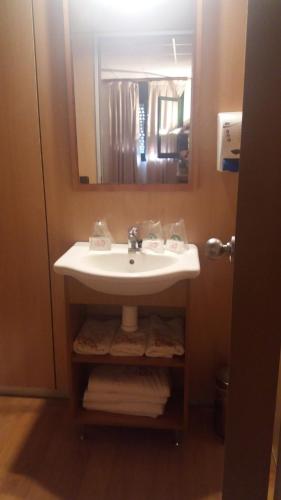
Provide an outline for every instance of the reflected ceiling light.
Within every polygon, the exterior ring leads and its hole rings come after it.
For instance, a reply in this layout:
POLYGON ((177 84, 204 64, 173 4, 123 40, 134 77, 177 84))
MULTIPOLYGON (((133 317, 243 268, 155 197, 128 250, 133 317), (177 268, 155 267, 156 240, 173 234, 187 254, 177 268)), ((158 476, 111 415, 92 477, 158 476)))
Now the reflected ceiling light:
POLYGON ((142 12, 146 10, 150 10, 157 6, 165 3, 165 0, 98 0, 104 7, 109 7, 110 9, 114 8, 114 10, 123 14, 137 14, 142 12))
POLYGON ((175 65, 177 62, 177 58, 176 43, 175 38, 172 38, 172 43, 173 51, 175 65))

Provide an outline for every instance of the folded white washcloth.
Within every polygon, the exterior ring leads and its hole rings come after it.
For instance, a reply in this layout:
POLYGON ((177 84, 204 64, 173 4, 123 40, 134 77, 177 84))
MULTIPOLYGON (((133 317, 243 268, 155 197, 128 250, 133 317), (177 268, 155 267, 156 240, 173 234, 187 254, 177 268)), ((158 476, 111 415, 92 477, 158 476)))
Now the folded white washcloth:
POLYGON ((86 389, 84 393, 83 401, 90 403, 120 403, 125 401, 132 403, 138 403, 143 402, 141 403, 156 404, 165 404, 167 401, 167 396, 157 396, 159 395, 151 396, 143 396, 142 394, 138 395, 132 394, 121 394, 109 392, 104 393, 104 392, 97 391, 93 392, 86 389))
POLYGON ((161 368, 155 368, 131 366, 125 366, 103 365, 101 366, 94 366, 91 372, 88 383, 88 390, 91 392, 105 392, 114 393, 119 395, 128 394, 134 394, 135 396, 150 397, 160 396, 165 397, 169 397, 171 392, 171 384, 168 370, 161 368))
POLYGON ((161 404, 142 403, 121 401, 120 403, 113 403, 99 402, 92 403, 94 402, 83 401, 83 407, 88 410, 104 411, 105 412, 121 414, 141 416, 145 416, 155 418, 163 414, 165 405, 161 404))
POLYGON ((109 353, 112 340, 117 329, 119 325, 119 320, 113 319, 102 321, 89 318, 84 323, 73 344, 73 349, 75 353, 82 354, 92 354, 105 355, 109 353))
POLYGON ((182 319, 178 318, 170 320, 164 320, 156 316, 152 316, 150 320, 149 332, 145 354, 149 357, 166 357, 170 358, 176 355, 184 355, 184 331, 182 319))
POLYGON ((134 332, 125 332, 120 327, 113 339, 110 350, 110 354, 114 356, 143 356, 146 348, 147 334, 149 324, 149 320, 141 320, 139 324, 138 330, 134 332))
POLYGON ((175 318, 168 320, 168 324, 172 330, 173 332, 172 340, 174 340, 175 344, 174 343, 175 353, 177 355, 183 355, 185 351, 185 328, 184 321, 183 319, 178 317, 179 318, 175 318))

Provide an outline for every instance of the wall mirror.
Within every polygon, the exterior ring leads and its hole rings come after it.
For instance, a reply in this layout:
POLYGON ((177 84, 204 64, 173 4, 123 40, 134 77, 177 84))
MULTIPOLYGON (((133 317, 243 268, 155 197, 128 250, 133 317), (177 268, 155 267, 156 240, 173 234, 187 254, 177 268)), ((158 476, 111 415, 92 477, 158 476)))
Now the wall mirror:
POLYGON ((191 163, 192 102, 195 18, 196 14, 196 1, 187 0, 90 0, 67 0, 65 9, 66 27, 66 39, 69 100, 71 116, 70 124, 71 128, 73 156, 73 171, 77 185, 84 186, 137 186, 175 185, 184 187, 189 183, 191 163))

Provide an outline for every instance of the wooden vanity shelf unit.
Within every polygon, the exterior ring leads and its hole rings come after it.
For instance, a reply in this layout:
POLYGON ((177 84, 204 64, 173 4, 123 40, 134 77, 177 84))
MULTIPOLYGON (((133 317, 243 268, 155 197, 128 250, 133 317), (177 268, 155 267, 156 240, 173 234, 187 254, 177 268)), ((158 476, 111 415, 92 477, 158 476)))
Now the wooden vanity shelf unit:
POLYGON ((188 280, 179 282, 170 288, 158 294, 142 296, 115 296, 94 291, 71 277, 65 277, 66 316, 67 322, 67 352, 68 360, 71 404, 73 417, 76 423, 82 427, 91 425, 150 428, 171 430, 179 432, 183 431, 186 427, 188 415, 188 353, 187 316, 189 293, 189 284, 188 280), (89 355, 77 354, 73 352, 73 341, 76 337, 85 319, 90 316, 99 317, 119 315, 121 321, 121 307, 125 305, 138 305, 140 314, 150 312, 154 312, 162 316, 170 317, 181 316, 185 318, 186 331, 185 340, 185 355, 171 358, 150 358, 145 356, 137 357, 102 355, 89 355), (115 364, 157 367, 166 367, 170 369, 172 380, 172 394, 166 406, 164 414, 156 418, 116 414, 98 411, 83 409, 82 404, 83 393, 87 385, 90 370, 94 364, 115 364))

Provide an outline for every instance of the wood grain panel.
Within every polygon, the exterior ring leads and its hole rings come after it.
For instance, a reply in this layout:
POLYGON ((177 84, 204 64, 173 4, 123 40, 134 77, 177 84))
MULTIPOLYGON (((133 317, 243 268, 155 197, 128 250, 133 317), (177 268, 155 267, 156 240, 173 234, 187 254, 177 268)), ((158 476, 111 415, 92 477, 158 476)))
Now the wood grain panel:
POLYGON ((277 462, 280 437, 281 421, 281 363, 279 359, 279 368, 278 381, 276 397, 275 419, 274 425, 273 442, 273 454, 275 462, 276 464, 277 462))
POLYGON ((13 0, 12 2, 3 0, 0 4, 0 49, 1 67, 0 90, 1 99, 0 130, 1 169, 0 198, 1 202, 0 219, 1 242, 0 249, 0 385, 4 386, 54 388, 54 372, 51 313, 45 207, 40 144, 33 33, 32 4, 30 0, 13 0))
POLYGON ((241 151, 241 167, 238 202, 237 233, 233 295, 233 306, 230 383, 223 500, 263 500, 267 499, 272 443, 274 415, 280 353, 281 331, 280 287, 281 277, 280 259, 281 255, 281 171, 280 167, 281 107, 281 32, 280 28, 281 2, 265 2, 261 0, 249 0, 243 125, 241 151))
POLYGON ((75 354, 75 352, 72 356, 72 363, 89 364, 106 364, 144 366, 170 367, 177 368, 184 368, 185 360, 184 356, 177 356, 170 358, 160 358, 141 356, 126 356, 118 357, 120 356, 102 355, 95 355, 75 354))
MULTIPOLYGON (((202 1, 202 39, 198 47, 201 51, 201 66, 200 81, 195 89, 197 97, 196 118, 193 140, 197 152, 193 165, 196 181, 192 190, 183 192, 127 192, 123 191, 81 192, 73 190, 69 149, 62 4, 61 0, 34 0, 35 26, 39 84, 39 96, 46 191, 51 265, 75 241, 87 240, 92 222, 97 218, 105 217, 117 242, 126 242, 127 228, 134 221, 152 218, 161 219, 163 223, 174 221, 181 217, 185 219, 189 240, 199 245, 202 271, 200 277, 191 282, 190 355, 191 399, 209 401, 213 399, 213 379, 216 364, 228 359, 232 285, 232 270, 226 261, 214 262, 206 261, 203 250, 206 239, 212 236, 218 236, 226 240, 235 232, 237 175, 216 172, 216 121, 218 112, 239 110, 242 106, 244 59, 244 43, 247 8, 247 0, 238 0, 234 3, 223 0, 202 1)), ((63 277, 52 274, 52 289, 57 378, 59 389, 66 386, 65 334, 63 277)))

